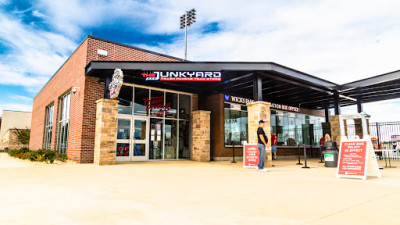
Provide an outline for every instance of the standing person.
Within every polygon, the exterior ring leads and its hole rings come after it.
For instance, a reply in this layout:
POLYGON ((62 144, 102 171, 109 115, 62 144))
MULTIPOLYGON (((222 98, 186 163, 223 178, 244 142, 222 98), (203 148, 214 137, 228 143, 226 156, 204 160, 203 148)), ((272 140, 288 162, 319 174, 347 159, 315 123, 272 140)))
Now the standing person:
POLYGON ((277 158, 277 136, 273 133, 271 133, 271 144, 273 156, 273 160, 276 160, 277 158))
POLYGON ((265 156, 266 152, 266 148, 268 141, 268 139, 265 133, 263 128, 265 127, 265 122, 264 120, 260 120, 259 122, 259 126, 257 130, 258 144, 257 144, 259 151, 259 159, 258 170, 261 172, 268 172, 268 169, 264 169, 265 156))

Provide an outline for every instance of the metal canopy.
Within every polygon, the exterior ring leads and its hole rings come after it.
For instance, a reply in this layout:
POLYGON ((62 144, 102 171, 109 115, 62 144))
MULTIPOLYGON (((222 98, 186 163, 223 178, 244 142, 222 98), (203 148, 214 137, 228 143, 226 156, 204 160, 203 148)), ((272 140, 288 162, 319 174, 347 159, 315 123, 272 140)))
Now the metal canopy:
POLYGON ((188 92, 197 93, 201 96, 216 93, 221 93, 254 99, 258 98, 256 94, 261 83, 262 100, 299 107, 312 109, 335 108, 335 95, 340 96, 340 106, 354 105, 358 102, 355 100, 362 97, 362 102, 366 102, 384 100, 388 98, 399 97, 400 89, 400 72, 393 74, 383 75, 372 78, 350 83, 343 85, 339 85, 299 71, 271 62, 159 62, 108 61, 91 61, 87 66, 85 72, 87 76, 94 76, 109 80, 114 69, 119 68, 124 71, 124 82, 188 92), (222 82, 195 82, 147 81, 140 75, 144 71, 220 71, 222 74, 222 82))
MULTIPOLYGON (((395 71, 393 72, 387 73, 380 75, 341 85, 337 88, 340 92, 349 97, 355 98, 364 103, 400 98, 400 71, 395 71)), ((352 102, 349 102, 343 99, 340 104, 344 106, 348 105, 352 105, 352 102)))

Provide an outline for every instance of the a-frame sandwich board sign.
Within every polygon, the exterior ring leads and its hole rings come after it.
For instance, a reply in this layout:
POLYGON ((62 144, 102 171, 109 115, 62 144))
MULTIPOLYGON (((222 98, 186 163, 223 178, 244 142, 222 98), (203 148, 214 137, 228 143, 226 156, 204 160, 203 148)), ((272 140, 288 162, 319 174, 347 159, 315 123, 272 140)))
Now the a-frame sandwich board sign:
POLYGON ((381 178, 379 168, 375 154, 370 137, 365 135, 363 139, 352 138, 354 139, 347 139, 344 135, 341 140, 339 155, 338 160, 337 177, 354 178, 360 178, 364 180, 369 176, 373 176, 381 178))
POLYGON ((381 178, 381 175, 375 154, 370 136, 369 136, 366 128, 367 124, 366 120, 369 116, 363 113, 355 115, 350 115, 340 116, 341 134, 339 154, 338 161, 339 159, 337 170, 337 177, 354 178, 360 178, 364 180, 369 176, 373 176, 381 178), (363 139, 359 139, 358 136, 349 139, 345 136, 344 123, 344 119, 357 119, 361 117, 363 129, 363 139))

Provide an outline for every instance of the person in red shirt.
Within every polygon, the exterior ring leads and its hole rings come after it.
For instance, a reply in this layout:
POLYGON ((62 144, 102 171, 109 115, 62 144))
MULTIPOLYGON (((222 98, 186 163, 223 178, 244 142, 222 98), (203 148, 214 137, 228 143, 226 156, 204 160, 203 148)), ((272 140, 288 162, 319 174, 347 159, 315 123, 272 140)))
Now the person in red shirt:
POLYGON ((277 158, 277 136, 273 133, 271 133, 271 144, 273 156, 273 160, 276 160, 277 158))

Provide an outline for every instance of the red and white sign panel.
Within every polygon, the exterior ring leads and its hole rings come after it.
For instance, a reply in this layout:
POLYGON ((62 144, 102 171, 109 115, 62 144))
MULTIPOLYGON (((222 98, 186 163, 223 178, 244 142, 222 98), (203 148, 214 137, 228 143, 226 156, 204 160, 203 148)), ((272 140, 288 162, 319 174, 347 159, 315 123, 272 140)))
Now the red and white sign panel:
POLYGON ((243 147, 243 166, 244 168, 249 167, 254 167, 254 168, 258 166, 259 158, 259 151, 257 145, 258 144, 245 144, 243 147))
POLYGON ((338 170, 338 176, 365 177, 366 173, 367 149, 367 141, 362 140, 358 141, 343 141, 341 144, 339 159, 338 170))

